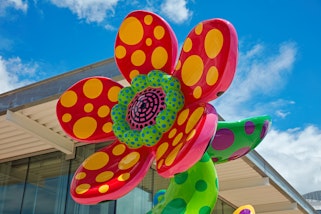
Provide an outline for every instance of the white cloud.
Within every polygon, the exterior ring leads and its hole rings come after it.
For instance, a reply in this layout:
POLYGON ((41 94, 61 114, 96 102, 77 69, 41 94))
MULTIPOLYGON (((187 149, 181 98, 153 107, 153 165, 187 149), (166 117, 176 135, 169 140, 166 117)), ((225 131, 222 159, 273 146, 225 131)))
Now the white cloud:
POLYGON ((294 43, 285 43, 281 45, 276 53, 271 52, 264 45, 260 44, 255 45, 247 51, 243 51, 241 50, 239 54, 238 65, 235 77, 230 87, 224 95, 213 102, 214 104, 220 114, 226 119, 233 120, 245 117, 253 116, 264 113, 264 114, 269 113, 273 110, 275 115, 283 117, 290 113, 279 108, 295 103, 293 101, 281 99, 267 102, 267 98, 271 98, 273 94, 281 89, 286 83, 286 77, 291 71, 295 60, 297 49, 294 43), (263 96, 265 99, 261 100, 263 96), (270 110, 267 113, 266 110, 270 110))
POLYGON ((281 110, 277 110, 276 113, 276 115, 282 118, 284 118, 291 113, 289 112, 285 112, 281 110))
POLYGON ((321 130, 313 125, 309 125, 303 129, 299 128, 291 129, 283 131, 272 129, 268 134, 263 142, 258 146, 257 150, 292 186, 302 194, 317 190, 321 190, 321 164, 320 166, 321 158, 321 130))
POLYGON ((29 84, 34 81, 35 81, 34 77, 36 70, 37 72, 38 65, 35 63, 23 63, 19 57, 10 58, 6 59, 1 56, 0 57, 0 93, 1 93, 29 84))
MULTIPOLYGON (((288 110, 289 105, 295 105, 295 101, 287 100, 277 96, 276 92, 278 92, 283 88, 287 81, 287 76, 291 74, 296 59, 297 49, 295 43, 285 43, 280 45, 278 51, 266 47, 261 44, 254 45, 247 51, 241 50, 239 56, 239 62, 235 78, 229 90, 213 103, 220 114, 227 120, 234 120, 262 114, 268 114, 272 113, 281 118, 284 118, 292 113, 288 110)), ((314 125, 310 125, 306 127, 298 127, 286 130, 280 130, 272 129, 267 135, 264 141, 258 146, 257 151, 296 189, 302 194, 313 191, 320 190, 321 186, 321 128, 314 125)))
POLYGON ((6 15, 5 14, 5 13, 8 8, 12 8, 16 10, 20 10, 24 12, 26 12, 28 8, 28 4, 27 1, 19 0, 1 0, 0 3, 0 16, 6 15))
POLYGON ((89 23, 94 22, 101 23, 106 17, 108 12, 110 12, 114 15, 114 9, 118 2, 118 0, 51 0, 51 2, 55 5, 59 7, 66 8, 70 9, 73 13, 77 15, 79 19, 84 19, 89 23))
POLYGON ((109 24, 105 24, 107 25, 104 25, 104 28, 109 31, 115 31, 119 30, 115 27, 109 24))
POLYGON ((161 13, 163 14, 175 23, 183 23, 183 22, 188 20, 192 15, 192 13, 187 7, 187 1, 185 0, 165 0, 161 5, 161 13))
POLYGON ((11 39, 9 39, 0 34, 0 51, 3 50, 11 50, 14 44, 14 41, 11 39))

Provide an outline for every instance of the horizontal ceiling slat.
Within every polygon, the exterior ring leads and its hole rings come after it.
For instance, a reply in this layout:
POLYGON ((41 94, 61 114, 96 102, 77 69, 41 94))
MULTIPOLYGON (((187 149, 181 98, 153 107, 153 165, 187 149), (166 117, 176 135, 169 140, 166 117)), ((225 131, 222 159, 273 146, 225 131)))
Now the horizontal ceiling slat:
POLYGON ((9 123, 5 122, 2 122, 0 126, 0 137, 2 134, 11 133, 17 129, 9 123))
POLYGON ((13 149, 17 149, 21 147, 20 146, 24 145, 28 145, 35 142, 42 144, 44 144, 40 142, 42 141, 38 141, 40 140, 29 136, 28 137, 20 139, 21 140, 12 141, 5 144, 3 144, 1 145, 1 149, 0 153, 5 150, 9 148, 13 149))
POLYGON ((12 112, 8 110, 7 113, 7 118, 12 124, 17 126, 17 128, 20 128, 31 134, 32 136, 37 138, 43 142, 61 151, 66 154, 73 154, 74 150, 74 147, 73 142, 68 139, 61 136, 43 126, 35 121, 34 121, 22 114, 18 112, 12 112))
POLYGON ((17 149, 13 152, 8 153, 4 154, 1 154, 0 158, 0 162, 2 162, 1 159, 7 159, 9 158, 22 156, 27 154, 31 154, 37 152, 45 150, 48 150, 52 148, 51 146, 44 144, 42 145, 36 145, 32 147, 30 147, 26 149, 20 150, 22 149, 17 149))
MULTIPOLYGON (((5 148, 4 149, 0 151, 0 154, 1 156, 8 153, 12 153, 13 154, 18 150, 22 151, 26 149, 33 148, 40 146, 46 145, 42 143, 38 140, 33 140, 35 141, 32 141, 26 144, 21 144, 17 146, 13 146, 5 148)), ((52 148, 51 146, 50 148, 52 148)))
POLYGON ((23 109, 22 112, 24 114, 29 116, 31 115, 35 115, 44 116, 50 114, 50 113, 55 111, 56 103, 57 103, 57 99, 55 100, 54 100, 40 104, 27 108, 23 109))
MULTIPOLYGON (((20 141, 23 140, 30 138, 30 135, 24 132, 19 132, 21 133, 17 133, 17 134, 10 137, 4 138, 0 140, 0 146, 3 144, 10 144, 10 143, 19 141, 21 143, 20 141)), ((0 137, 1 139, 1 134, 0 137)), ((0 147, 1 148, 3 147, 0 147)))
POLYGON ((287 201, 289 200, 285 197, 277 190, 272 186, 259 186, 261 187, 246 188, 234 190, 220 191, 220 195, 225 198, 228 198, 229 201, 237 206, 241 206, 250 202, 251 202, 252 205, 259 205, 267 203, 267 204, 271 203, 275 203, 280 202, 287 201))

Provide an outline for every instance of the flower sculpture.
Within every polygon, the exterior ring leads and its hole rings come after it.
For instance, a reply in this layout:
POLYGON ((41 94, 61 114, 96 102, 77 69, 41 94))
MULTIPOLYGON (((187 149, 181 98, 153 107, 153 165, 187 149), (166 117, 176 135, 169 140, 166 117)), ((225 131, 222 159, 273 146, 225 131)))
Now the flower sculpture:
MULTIPOLYGON (((216 129, 220 127, 215 109, 209 102, 215 99, 227 90, 234 76, 237 60, 237 36, 234 27, 227 21, 220 19, 214 19, 201 22, 187 36, 177 62, 177 40, 171 28, 161 17, 147 11, 134 11, 125 18, 120 27, 115 44, 115 58, 117 65, 123 76, 131 85, 126 88, 111 79, 99 76, 84 79, 71 86, 59 99, 56 109, 58 119, 63 130, 72 138, 78 141, 92 143, 114 140, 112 144, 88 157, 76 171, 71 186, 71 195, 76 202, 84 204, 93 204, 107 200, 114 200, 126 194, 138 185, 155 159, 157 172, 164 177, 174 177, 172 188, 181 188, 185 185, 177 186, 177 179, 181 184, 186 180, 178 178, 195 171, 191 183, 200 177, 207 181, 210 193, 217 192, 215 168, 212 161, 218 163, 238 158, 247 153, 261 141, 267 132, 261 131, 266 118, 254 122, 250 120, 237 122, 237 127, 249 126, 251 140, 245 140, 246 148, 242 147, 244 143, 232 143, 239 139, 232 133, 236 132, 235 123, 224 123, 221 134, 213 139, 216 129), (220 139, 226 137, 234 139, 226 145, 220 139), (206 180, 204 171, 210 175, 206 180)), ((172 204, 170 198, 176 199, 175 191, 166 191, 165 195, 171 194, 154 210, 164 209, 172 204)), ((201 182, 198 189, 207 192, 201 182)), ((184 204, 193 198, 188 194, 184 204)))

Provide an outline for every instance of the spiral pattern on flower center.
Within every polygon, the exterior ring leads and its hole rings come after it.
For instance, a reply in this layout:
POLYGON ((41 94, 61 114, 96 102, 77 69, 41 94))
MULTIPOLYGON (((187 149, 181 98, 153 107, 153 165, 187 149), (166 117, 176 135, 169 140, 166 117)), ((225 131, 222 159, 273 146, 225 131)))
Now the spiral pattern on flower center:
POLYGON ((156 124, 156 118, 158 114, 166 108, 165 101, 165 97, 166 95, 162 89, 163 88, 157 88, 149 87, 137 94, 136 95, 129 105, 126 118, 128 123, 133 130, 140 130, 147 126, 156 124))

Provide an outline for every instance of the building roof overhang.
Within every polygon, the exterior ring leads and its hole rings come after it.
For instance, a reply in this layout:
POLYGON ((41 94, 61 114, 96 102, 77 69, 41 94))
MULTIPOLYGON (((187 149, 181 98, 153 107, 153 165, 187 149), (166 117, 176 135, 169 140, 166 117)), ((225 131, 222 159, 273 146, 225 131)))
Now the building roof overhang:
MULTIPOLYGON (((75 148, 81 144, 67 137, 61 128, 55 114, 55 108, 58 98, 65 90, 78 81, 86 77, 99 76, 103 76, 111 78, 119 82, 124 85, 129 84, 121 76, 113 59, 109 59, 87 66, 50 78, 0 95, 0 163, 51 152, 56 151, 60 151, 66 154, 66 158, 74 158, 75 148)), ((315 213, 315 211, 309 203, 255 151, 242 158, 234 161, 221 164, 216 166, 218 174, 220 188, 219 197, 235 207, 247 204, 252 204, 255 208, 257 213, 272 214, 284 214, 315 213)))

